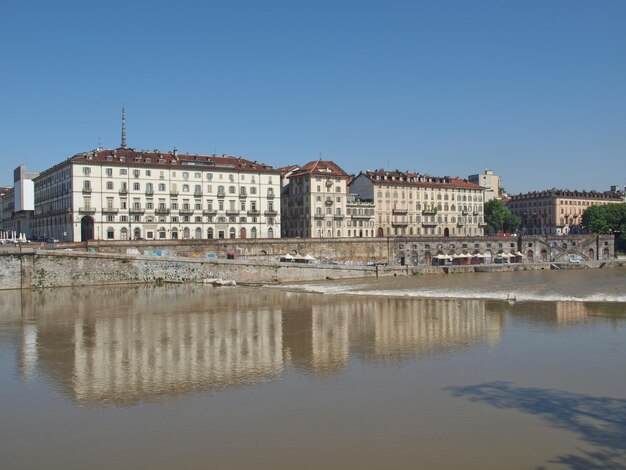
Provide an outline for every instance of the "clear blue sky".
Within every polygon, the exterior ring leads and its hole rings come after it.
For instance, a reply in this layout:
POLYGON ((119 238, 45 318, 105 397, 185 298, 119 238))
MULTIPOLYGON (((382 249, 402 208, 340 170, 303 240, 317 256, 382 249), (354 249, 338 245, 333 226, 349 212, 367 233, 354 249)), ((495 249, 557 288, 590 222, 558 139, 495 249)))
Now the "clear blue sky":
POLYGON ((435 175, 464 176, 490 168, 502 177, 505 188, 513 193, 544 188, 599 189, 626 184, 626 0, 452 1, 181 1, 46 1, 0 0, 0 139, 1 185, 11 184, 13 168, 21 163, 38 172, 76 153, 101 146, 111 148, 120 146, 120 109, 126 105, 129 147, 236 155, 278 166, 320 158, 333 160, 350 172, 376 168, 407 169, 435 175))

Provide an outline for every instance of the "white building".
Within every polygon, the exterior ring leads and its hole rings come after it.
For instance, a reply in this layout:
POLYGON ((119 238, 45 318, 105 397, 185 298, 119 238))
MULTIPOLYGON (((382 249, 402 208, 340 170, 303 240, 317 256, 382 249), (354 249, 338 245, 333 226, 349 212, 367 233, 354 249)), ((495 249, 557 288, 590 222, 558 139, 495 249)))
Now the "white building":
POLYGON ((492 170, 486 169, 483 174, 478 174, 470 175, 468 178, 469 181, 482 187, 485 188, 485 202, 500 197, 501 183, 500 177, 494 174, 492 170))
POLYGON ((280 238, 280 172, 267 165, 236 157, 181 154, 177 152, 141 151, 123 147, 112 150, 99 149, 79 154, 41 173, 35 180, 35 210, 32 228, 34 235, 51 237, 67 241, 147 239, 280 238))

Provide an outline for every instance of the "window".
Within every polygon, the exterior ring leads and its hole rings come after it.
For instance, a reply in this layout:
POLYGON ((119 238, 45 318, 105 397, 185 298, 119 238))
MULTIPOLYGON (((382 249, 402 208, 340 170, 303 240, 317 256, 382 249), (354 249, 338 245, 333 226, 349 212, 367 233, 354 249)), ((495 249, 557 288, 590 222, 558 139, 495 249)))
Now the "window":
POLYGON ((106 171, 106 176, 108 177, 112 177, 113 175, 113 169, 111 168, 106 168, 105 173, 106 171))
POLYGON ((127 169, 122 168, 119 172, 120 176, 124 176, 127 175, 127 169))
POLYGON ((109 190, 113 190, 113 182, 111 181, 107 181, 106 184, 106 189, 109 190))
POLYGON ((134 170, 133 171, 133 175, 136 179, 137 178, 140 176, 140 170, 136 170, 138 169, 134 170))
POLYGON ((189 192, 190 190, 190 186, 187 184, 183 184, 183 192, 189 192))
POLYGON ((136 191, 140 191, 140 183, 136 182, 134 183, 133 184, 133 190, 136 191))
POLYGON ((91 174, 91 168, 89 167, 83 167, 83 175, 86 175, 87 176, 91 174))

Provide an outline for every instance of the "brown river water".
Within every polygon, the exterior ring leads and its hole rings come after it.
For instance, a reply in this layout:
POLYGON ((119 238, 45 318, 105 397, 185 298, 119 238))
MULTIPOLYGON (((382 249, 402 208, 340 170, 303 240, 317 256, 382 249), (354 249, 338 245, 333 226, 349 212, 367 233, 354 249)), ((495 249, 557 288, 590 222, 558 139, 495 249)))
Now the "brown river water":
POLYGON ((289 286, 216 288, 200 285, 135 286, 0 292, 0 469, 193 469, 390 468, 456 469, 626 469, 626 269, 425 276, 310 283, 289 286))

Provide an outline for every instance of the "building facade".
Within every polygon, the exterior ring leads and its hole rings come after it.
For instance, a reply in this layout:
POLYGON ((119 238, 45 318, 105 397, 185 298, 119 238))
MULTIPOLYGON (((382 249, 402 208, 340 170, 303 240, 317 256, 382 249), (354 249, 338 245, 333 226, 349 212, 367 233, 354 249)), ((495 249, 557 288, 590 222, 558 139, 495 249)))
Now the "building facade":
POLYGON ((180 154, 175 150, 168 153, 119 148, 112 150, 99 149, 77 155, 45 171, 34 180, 35 196, 35 209, 32 225, 33 234, 67 241, 149 239, 272 238, 280 236, 280 172, 269 166, 237 157, 180 154))
POLYGON ((580 233, 583 213, 589 206, 620 203, 624 202, 624 196, 621 192, 615 191, 600 192, 596 191, 576 191, 552 189, 543 191, 536 191, 512 196, 507 200, 506 205, 512 213, 520 217, 522 221, 522 232, 529 234, 556 235, 565 235, 569 233, 580 233))
POLYGON ((338 165, 331 161, 318 160, 309 162, 301 167, 293 167, 284 175, 287 182, 283 187, 281 202, 283 218, 283 237, 328 238, 338 238, 347 236, 346 208, 348 175, 338 165))
POLYGON ((486 202, 492 199, 499 198, 501 189, 501 182, 500 177, 494 174, 492 170, 487 169, 481 174, 476 174, 468 176, 468 181, 469 181, 482 187, 486 189, 485 190, 484 201, 486 202))
POLYGON ((12 237, 21 237, 32 238, 31 221, 34 211, 34 186, 33 179, 37 177, 37 173, 27 171, 26 167, 22 165, 14 170, 13 187, 9 188, 3 188, 0 192, 0 231, 4 232, 3 237, 6 238, 8 233, 12 237))
POLYGON ((484 188, 461 178, 435 177, 408 172, 377 170, 361 172, 351 183, 349 189, 350 193, 359 195, 360 199, 373 201, 374 213, 375 236, 482 236, 484 232, 484 216, 483 212, 484 188))

